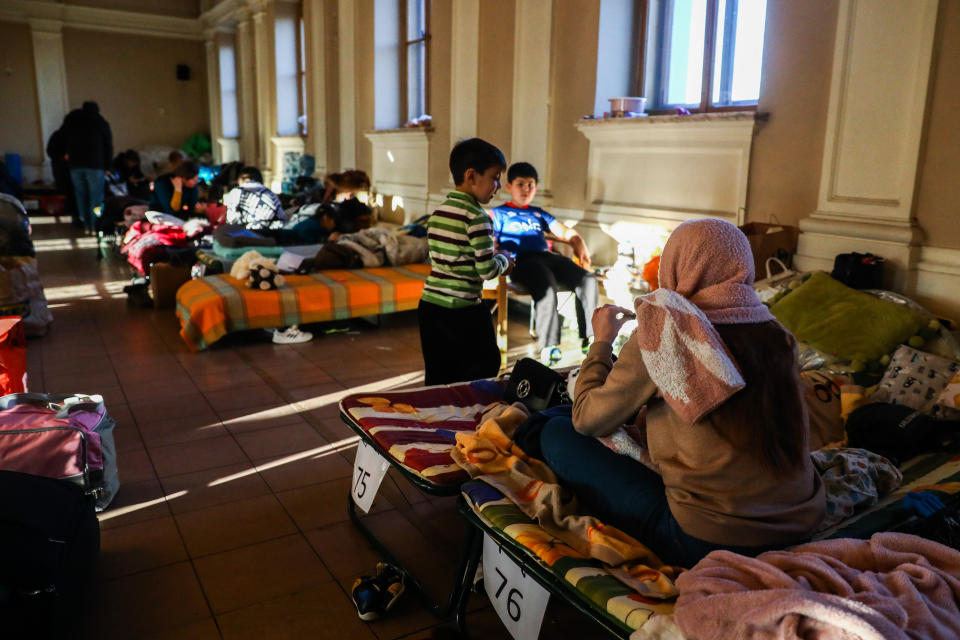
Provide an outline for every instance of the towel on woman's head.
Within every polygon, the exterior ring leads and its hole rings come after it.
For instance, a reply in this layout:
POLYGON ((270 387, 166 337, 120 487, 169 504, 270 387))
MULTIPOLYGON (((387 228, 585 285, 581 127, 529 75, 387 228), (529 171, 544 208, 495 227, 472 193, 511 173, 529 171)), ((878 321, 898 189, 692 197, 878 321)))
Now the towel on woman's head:
POLYGON ((702 219, 682 223, 671 234, 661 255, 658 291, 637 298, 635 302, 638 322, 637 341, 650 377, 664 395, 664 399, 680 417, 692 424, 711 412, 744 386, 745 382, 713 324, 745 324, 766 322, 774 319, 752 288, 754 273, 752 253, 745 235, 732 224, 718 219, 702 219))

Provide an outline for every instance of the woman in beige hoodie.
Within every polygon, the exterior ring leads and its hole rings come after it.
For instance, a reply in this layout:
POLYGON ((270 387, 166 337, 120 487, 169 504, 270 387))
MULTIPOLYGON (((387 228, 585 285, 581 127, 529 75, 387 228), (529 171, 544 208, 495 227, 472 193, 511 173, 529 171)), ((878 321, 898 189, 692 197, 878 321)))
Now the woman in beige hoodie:
POLYGON ((724 548, 749 554, 806 540, 822 519, 825 511, 824 489, 807 453, 808 419, 800 389, 795 339, 774 319, 753 292, 753 261, 747 239, 736 227, 722 220, 709 219, 685 222, 672 233, 662 254, 659 274, 660 290, 636 300, 638 326, 613 363, 612 344, 630 311, 609 305, 597 310, 592 318, 595 340, 582 365, 577 384, 572 418, 554 418, 545 425, 540 440, 543 456, 560 477, 597 516, 649 545, 666 562, 690 567, 711 550, 724 548), (637 427, 631 431, 649 455, 646 465, 613 452, 596 440, 633 421, 637 427))

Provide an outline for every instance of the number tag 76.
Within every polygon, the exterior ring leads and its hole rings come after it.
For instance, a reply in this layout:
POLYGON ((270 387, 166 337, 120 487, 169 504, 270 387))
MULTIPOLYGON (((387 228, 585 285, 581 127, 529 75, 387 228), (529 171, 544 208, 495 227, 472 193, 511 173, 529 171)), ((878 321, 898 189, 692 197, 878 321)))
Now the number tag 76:
POLYGON ((483 545, 483 569, 485 590, 499 617, 515 640, 535 640, 538 636, 549 597, 549 592, 541 586, 507 555, 496 541, 485 534, 483 545))

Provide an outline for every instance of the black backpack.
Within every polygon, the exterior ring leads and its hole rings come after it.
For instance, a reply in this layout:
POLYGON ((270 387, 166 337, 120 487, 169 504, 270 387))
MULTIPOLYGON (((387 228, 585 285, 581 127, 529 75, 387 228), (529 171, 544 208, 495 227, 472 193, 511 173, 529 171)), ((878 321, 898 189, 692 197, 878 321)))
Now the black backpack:
POLYGON ((921 453, 948 450, 960 444, 960 421, 936 419, 904 405, 885 403, 871 403, 858 408, 848 416, 846 427, 850 446, 867 449, 888 459, 898 466, 910 458, 921 453))
POLYGON ((0 616, 10 637, 50 638, 75 636, 82 616, 86 588, 92 579, 100 544, 100 531, 94 508, 94 498, 74 483, 16 472, 0 471, 0 616))

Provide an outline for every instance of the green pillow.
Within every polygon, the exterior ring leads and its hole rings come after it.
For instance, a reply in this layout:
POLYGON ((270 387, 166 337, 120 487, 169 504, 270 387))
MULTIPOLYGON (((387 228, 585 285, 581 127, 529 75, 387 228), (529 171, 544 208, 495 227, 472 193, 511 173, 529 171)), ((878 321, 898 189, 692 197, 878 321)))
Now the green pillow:
POLYGON ((819 350, 846 360, 868 362, 882 357, 913 336, 927 323, 928 319, 921 313, 904 305, 890 302, 848 287, 823 272, 814 272, 803 284, 774 304, 770 311, 799 340, 819 350))

